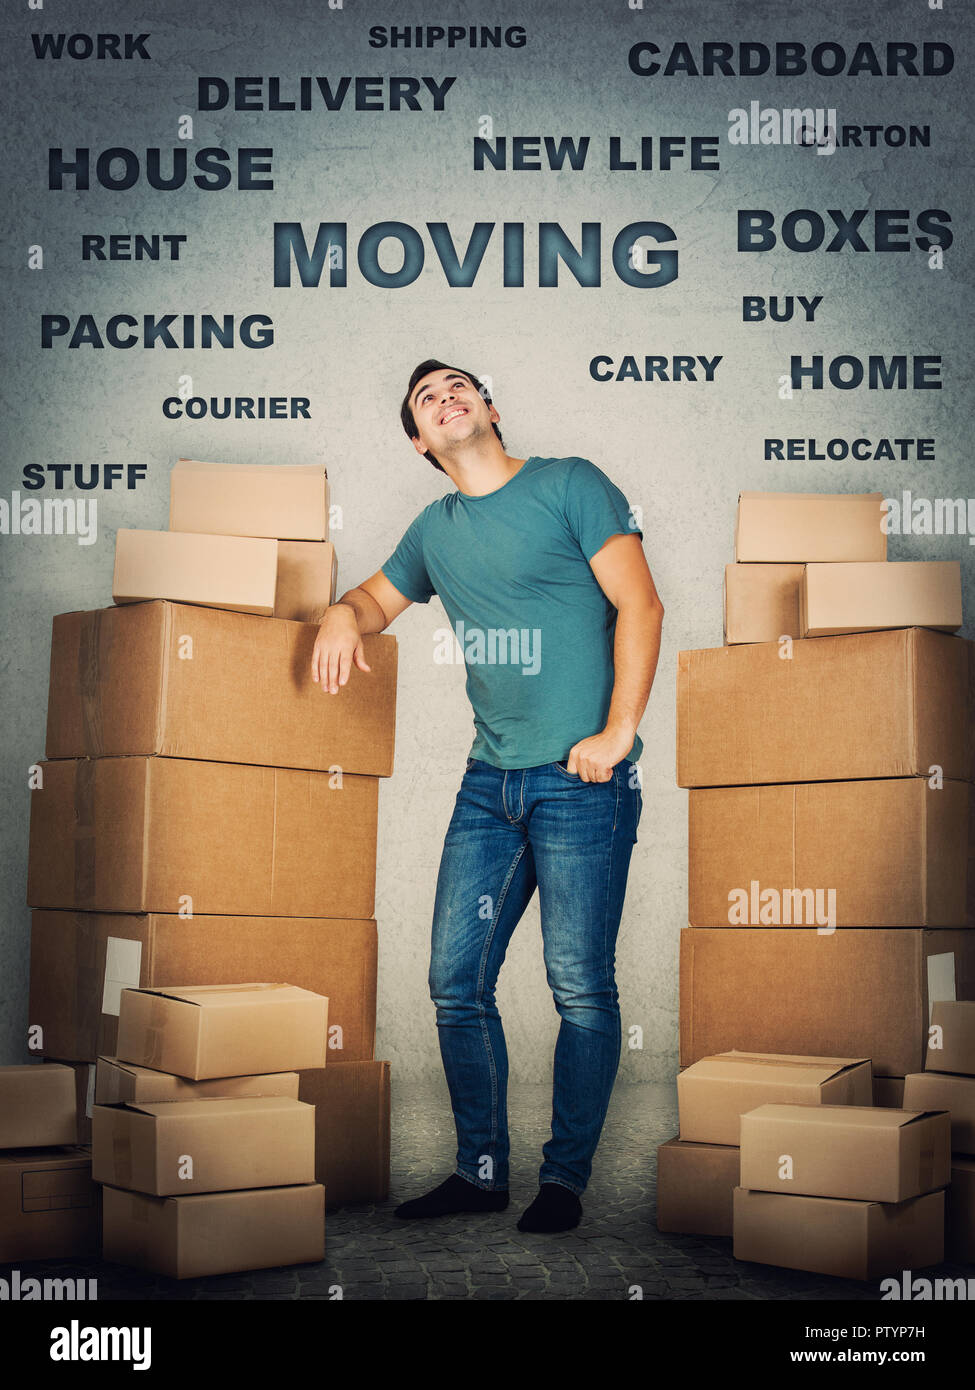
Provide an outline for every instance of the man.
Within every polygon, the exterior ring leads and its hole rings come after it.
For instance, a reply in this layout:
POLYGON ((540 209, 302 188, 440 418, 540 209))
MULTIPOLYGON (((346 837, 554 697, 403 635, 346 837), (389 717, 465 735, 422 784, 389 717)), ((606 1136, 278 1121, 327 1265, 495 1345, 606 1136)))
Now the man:
POLYGON ((400 413, 414 448, 453 481, 455 489, 418 514, 383 567, 327 610, 314 648, 312 675, 332 694, 347 682, 352 663, 367 672, 361 636, 383 630, 411 604, 439 595, 463 648, 476 733, 445 839, 435 898, 429 983, 458 1139, 456 1171, 432 1191, 397 1208, 401 1219, 505 1209, 508 1204, 507 1053, 494 989, 508 942, 537 885, 547 976, 561 1020, 554 1062, 552 1138, 543 1148, 539 1193, 518 1222, 520 1230, 557 1231, 576 1226, 619 1062, 622 1035, 613 961, 629 863, 642 807, 637 726, 647 702, 658 657, 663 612, 625 496, 596 466, 583 458, 514 458, 506 454, 492 397, 472 374, 428 360, 414 370, 400 413))

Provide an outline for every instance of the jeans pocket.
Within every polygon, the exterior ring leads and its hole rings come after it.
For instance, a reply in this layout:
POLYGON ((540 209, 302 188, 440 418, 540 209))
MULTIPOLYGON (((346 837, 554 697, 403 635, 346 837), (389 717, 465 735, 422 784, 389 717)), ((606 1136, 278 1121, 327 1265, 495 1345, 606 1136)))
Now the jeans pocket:
POLYGON ((582 780, 577 773, 570 773, 567 769, 566 765, 566 761, 552 763, 551 765, 565 777, 572 782, 578 782, 582 780))

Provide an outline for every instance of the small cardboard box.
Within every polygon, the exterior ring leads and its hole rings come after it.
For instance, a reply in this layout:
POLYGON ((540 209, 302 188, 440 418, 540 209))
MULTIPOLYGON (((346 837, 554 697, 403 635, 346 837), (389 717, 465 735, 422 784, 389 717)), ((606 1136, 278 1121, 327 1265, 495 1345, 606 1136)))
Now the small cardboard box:
POLYGON ((0 1149, 33 1148, 48 1146, 74 1145, 77 1141, 77 1121, 75 1075, 69 1066, 28 1064, 0 1067, 0 1149))
POLYGON ((314 1107, 283 1096, 215 1097, 126 1104, 119 1106, 94 1105, 92 1121, 92 1177, 100 1183, 162 1196, 314 1182, 315 1154, 314 1107))
POLYGON ((907 562, 816 564, 806 565, 800 585, 800 624, 803 637, 915 627, 956 631, 963 623, 960 563, 954 560, 907 562))
POLYGON ((882 494, 775 493, 746 491, 739 494, 735 534, 735 557, 737 562, 883 561, 887 558, 882 494))
POLYGON ((101 1106, 185 1101, 213 1097, 238 1098, 272 1096, 298 1099, 298 1073, 294 1071, 192 1081, 170 1074, 103 1056, 98 1058, 95 1074, 94 1102, 101 1106))
POLYGON ((869 1106, 872 1102, 872 1070, 869 1058, 829 1058, 776 1054, 760 1054, 732 1051, 701 1059, 679 1073, 677 1080, 680 1138, 687 1141, 736 1146, 740 1143, 740 1117, 745 1111, 773 1102, 821 1106, 869 1106))
POLYGON ((106 1186, 104 1190, 103 1259, 181 1279, 321 1261, 324 1257, 324 1190, 318 1183, 300 1185, 170 1197, 151 1196, 106 1186))
POLYGON ((687 1142, 674 1137, 657 1148, 657 1229, 663 1231, 718 1236, 732 1236, 732 1219, 733 1192, 739 1181, 739 1150, 737 1146, 687 1142))
POLYGON ((736 1259, 865 1281, 941 1263, 944 1256, 944 1191, 933 1192, 898 1203, 858 1201, 836 1198, 793 1195, 779 1192, 750 1191, 738 1186, 734 1193, 734 1255, 736 1259))
POLYGON ((799 589, 804 566, 800 564, 728 564, 725 569, 724 590, 724 645, 776 642, 782 635, 797 639, 800 635, 799 589))
POLYGON ((274 613, 277 572, 277 542, 222 535, 193 535, 184 533, 121 528, 117 531, 112 597, 117 605, 161 599, 267 616, 274 613))
POLYGON ((278 544, 277 576, 274 614, 277 618, 308 623, 320 623, 326 607, 334 602, 337 578, 337 562, 334 546, 329 542, 280 540, 278 544))
POLYGON ((325 1068, 301 1071, 299 1081, 299 1098, 315 1107, 316 1148, 315 1153, 316 1179, 325 1185, 327 1206, 331 1207, 341 1202, 384 1201, 390 1192, 390 1062, 381 1061, 330 1062, 325 1068))
POLYGON ((37 1149, 0 1152, 0 1263, 92 1255, 98 1253, 100 1232, 100 1188, 92 1181, 90 1153, 76 1146, 37 1149))
POLYGON ((950 1119, 946 1111, 895 1110, 864 1105, 824 1105, 762 1104, 741 1117, 741 1185, 752 1190, 896 1203, 942 1188, 950 1179, 950 1119))
POLYGON ((775 642, 678 652, 677 781, 683 787, 729 786, 929 775, 936 763, 944 778, 975 781, 975 748, 969 707, 975 644, 949 634, 914 628, 904 630, 799 640, 786 649, 775 642))
POLYGON ((951 1181, 946 1193, 946 1257, 965 1263, 975 1263, 975 1159, 955 1154, 952 1159, 951 1181))
POLYGON ((286 465, 223 464, 180 459, 171 470, 169 527, 172 532, 198 532, 243 537, 260 537, 323 542, 329 539, 329 494, 326 467, 316 464, 286 465))
POLYGON ((962 999, 949 999, 936 1001, 932 1013, 932 1029, 928 1039, 928 1045, 924 1069, 975 1076, 975 1000, 964 996, 962 999))
POLYGON ((123 990, 119 1018, 117 1053, 120 1060, 194 1080, 325 1067, 326 1061, 328 998, 288 984, 252 984, 178 987, 123 990))
POLYGON ((945 1110, 950 1113, 951 1149, 954 1153, 975 1155, 975 1077, 924 1071, 906 1075, 904 1082, 904 1108, 910 1110, 945 1110))

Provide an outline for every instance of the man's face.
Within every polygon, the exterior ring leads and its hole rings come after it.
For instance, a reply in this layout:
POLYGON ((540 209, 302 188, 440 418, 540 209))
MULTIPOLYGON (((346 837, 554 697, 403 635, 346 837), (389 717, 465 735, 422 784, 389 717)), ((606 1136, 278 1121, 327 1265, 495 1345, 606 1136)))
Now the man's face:
POLYGON ((477 388, 467 376, 450 370, 437 370, 427 375, 418 383, 411 396, 411 406, 417 431, 413 443, 418 453, 432 452, 436 458, 443 452, 449 453, 452 447, 469 442, 492 431, 492 423, 501 419, 493 404, 488 406, 477 388))

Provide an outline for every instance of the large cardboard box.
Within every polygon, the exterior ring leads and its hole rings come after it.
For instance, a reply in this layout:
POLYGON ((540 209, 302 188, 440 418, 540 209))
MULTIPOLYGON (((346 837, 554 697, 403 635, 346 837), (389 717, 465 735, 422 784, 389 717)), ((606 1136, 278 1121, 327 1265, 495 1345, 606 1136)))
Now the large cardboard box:
POLYGON ((333 696, 311 679, 311 663, 318 626, 159 601, 55 616, 53 625, 46 750, 48 759, 138 754, 252 764, 388 776, 393 768, 397 663, 396 638, 384 633, 363 638, 369 673, 352 667, 348 683, 333 696))
POLYGON ((837 927, 959 927, 975 924, 975 818, 971 814, 971 784, 951 780, 934 790, 924 777, 871 780, 691 789, 689 796, 689 923, 695 926, 805 926, 831 930, 837 927))
POLYGON ((823 1105, 763 1104, 745 1113, 741 1120, 741 1186, 754 1190, 897 1203, 946 1186, 950 1171, 950 1119, 946 1110, 898 1110, 856 1105, 823 1105))
POLYGON ((90 1154, 76 1145, 58 1147, 0 1152, 0 1263, 91 1255, 98 1253, 100 1230, 100 1188, 92 1181, 90 1154))
POLYGON ((180 1279, 321 1261, 324 1257, 324 1194, 321 1185, 315 1184, 169 1197, 157 1197, 110 1187, 104 1187, 103 1259, 180 1279))
POLYGON ((117 605, 163 599, 267 616, 274 612, 278 557, 276 541, 220 535, 193 535, 175 532, 121 528, 117 531, 112 596, 117 605))
POLYGON ((0 1149, 71 1145, 77 1142, 75 1075, 69 1066, 28 1064, 0 1067, 0 1149))
POLYGON ((677 1079, 680 1139, 688 1141, 738 1146, 741 1117, 744 1112, 767 1103, 789 1103, 822 1106, 868 1106, 872 1104, 872 1068, 868 1058, 834 1058, 730 1051, 701 1059, 679 1073, 677 1079))
POLYGON ((777 641, 780 636, 800 637, 799 588, 804 566, 800 564, 730 564, 725 567, 724 590, 724 640, 726 645, 777 641))
POLYGON ((955 1154, 952 1160, 951 1181, 946 1193, 946 1254, 948 1258, 966 1263, 975 1263, 975 1159, 955 1154))
POLYGON ((115 1050, 122 988, 219 984, 233 978, 264 979, 275 977, 329 998, 329 1059, 354 1060, 373 1057, 375 1037, 378 930, 372 919, 197 916, 188 921, 172 914, 128 914, 34 910, 31 929, 30 1024, 38 1030, 44 1052, 62 1060, 92 1061, 115 1050))
POLYGON ((732 1236, 732 1221, 733 1192, 739 1181, 739 1151, 737 1146, 686 1142, 675 1136, 657 1148, 657 1228, 661 1231, 718 1236, 732 1236))
POLYGON ((280 540, 277 551, 277 572, 274 617, 301 622, 319 624, 325 608, 335 600, 337 576, 337 560, 334 547, 330 542, 280 540))
POLYGON ((865 1281, 941 1263, 944 1255, 944 1191, 936 1191, 895 1204, 748 1190, 738 1186, 734 1193, 734 1255, 736 1259, 865 1281))
POLYGON ((735 557, 738 562, 880 561, 886 560, 886 533, 883 528, 883 497, 880 493, 862 494, 783 493, 746 491, 739 494, 735 535, 735 557))
POLYGON ((247 1097, 274 1096, 298 1099, 298 1073, 293 1071, 192 1081, 167 1073, 124 1062, 115 1057, 99 1057, 95 1071, 94 1102, 101 1106, 183 1101, 213 1097, 243 1098, 247 1097))
POLYGON ((973 644, 950 634, 916 629, 800 640, 785 648, 776 642, 679 652, 678 657, 677 784, 687 787, 763 784, 927 775, 936 764, 946 779, 973 780, 975 765, 970 709, 973 644))
POLYGON ((932 1012, 932 1028, 928 1041, 925 1069, 975 1076, 975 1001, 966 990, 964 998, 937 1001, 932 1012))
POLYGON ((123 990, 118 1025, 117 1055, 120 1060, 194 1080, 296 1070, 326 1065, 328 998, 288 984, 255 983, 247 984, 123 990))
POLYGON ((169 1195, 281 1186, 315 1181, 315 1135, 313 1106, 283 1096, 213 1097, 94 1107, 92 1121, 92 1177, 100 1183, 157 1195, 169 1195))
POLYGON ((967 930, 845 929, 822 935, 814 929, 768 928, 684 928, 680 934, 680 1063, 687 1066, 706 1056, 730 1050, 871 1058, 875 1074, 897 1077, 921 1070, 933 1000, 975 993, 975 934, 967 930))
POLYGON ((921 561, 917 562, 816 564, 806 565, 800 585, 800 624, 803 637, 923 626, 953 632, 963 624, 960 563, 956 561, 921 561))
POLYGON ((316 1180, 325 1184, 327 1206, 348 1201, 384 1201, 388 1195, 390 1178, 390 1063, 386 1061, 330 1062, 326 1068, 301 1071, 299 1079, 299 1099, 315 1106, 316 1148, 316 1180))
POLYGON ((180 459, 171 470, 169 528, 176 532, 192 532, 326 542, 329 538, 329 497, 326 467, 316 464, 286 465, 223 464, 180 459))
POLYGON ((378 783, 377 778, 157 757, 105 757, 42 763, 43 785, 32 791, 27 899, 32 906, 103 911, 230 915, 369 918, 374 910, 378 783))
POLYGON ((950 1112, 951 1150, 956 1153, 975 1155, 975 1076, 965 1076, 926 1071, 908 1074, 904 1082, 904 1108, 910 1110, 945 1110, 950 1112))

